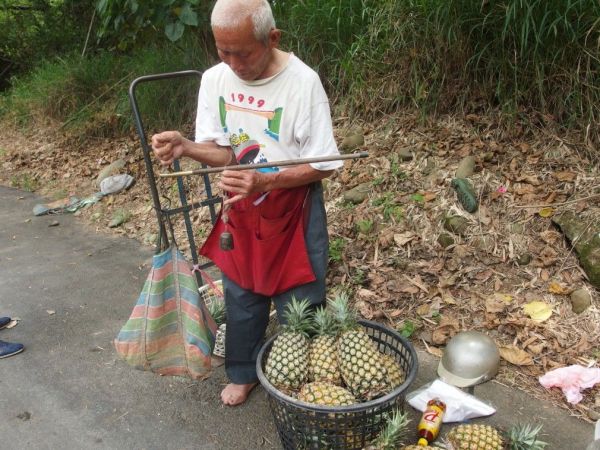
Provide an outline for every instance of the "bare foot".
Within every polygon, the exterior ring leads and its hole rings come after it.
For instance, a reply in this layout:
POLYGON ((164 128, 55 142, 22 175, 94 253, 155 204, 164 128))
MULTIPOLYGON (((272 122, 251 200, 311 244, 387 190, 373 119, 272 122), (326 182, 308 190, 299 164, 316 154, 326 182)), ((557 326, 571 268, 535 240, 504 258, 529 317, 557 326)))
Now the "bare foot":
POLYGON ((256 383, 244 384, 237 384, 231 383, 226 386, 221 393, 221 398, 224 405, 231 406, 236 406, 241 404, 246 401, 248 396, 252 390, 259 383, 255 382, 256 383))

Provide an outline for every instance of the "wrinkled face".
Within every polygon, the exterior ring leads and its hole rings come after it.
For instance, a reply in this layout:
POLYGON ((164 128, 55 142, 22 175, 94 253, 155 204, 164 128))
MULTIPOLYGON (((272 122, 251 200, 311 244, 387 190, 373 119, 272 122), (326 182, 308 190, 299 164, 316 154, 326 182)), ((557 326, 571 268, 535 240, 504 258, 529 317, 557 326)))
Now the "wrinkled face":
POLYGON ((277 46, 279 38, 279 34, 278 30, 272 30, 268 44, 266 45, 255 38, 253 31, 252 22, 248 19, 243 26, 233 29, 217 28, 213 28, 213 33, 219 57, 225 63, 229 66, 240 79, 247 81, 256 80, 270 76, 266 73, 273 56, 273 49, 277 46))

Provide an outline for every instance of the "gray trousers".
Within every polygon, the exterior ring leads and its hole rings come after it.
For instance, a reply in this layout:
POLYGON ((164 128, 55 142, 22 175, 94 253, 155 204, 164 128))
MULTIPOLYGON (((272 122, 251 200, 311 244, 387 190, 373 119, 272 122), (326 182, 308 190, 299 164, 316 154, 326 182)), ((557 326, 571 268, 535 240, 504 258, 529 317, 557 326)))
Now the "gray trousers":
POLYGON ((322 184, 318 182, 312 184, 310 190, 310 214, 305 231, 306 246, 310 262, 316 278, 314 282, 295 287, 285 292, 272 297, 264 296, 242 288, 223 274, 223 285, 226 308, 227 320, 225 368, 230 381, 237 384, 249 384, 257 381, 256 366, 256 359, 264 340, 265 331, 268 326, 272 300, 275 306, 280 324, 284 323, 283 312, 293 296, 298 299, 308 298, 313 307, 324 304, 326 287, 325 279, 328 261, 328 236, 322 184))

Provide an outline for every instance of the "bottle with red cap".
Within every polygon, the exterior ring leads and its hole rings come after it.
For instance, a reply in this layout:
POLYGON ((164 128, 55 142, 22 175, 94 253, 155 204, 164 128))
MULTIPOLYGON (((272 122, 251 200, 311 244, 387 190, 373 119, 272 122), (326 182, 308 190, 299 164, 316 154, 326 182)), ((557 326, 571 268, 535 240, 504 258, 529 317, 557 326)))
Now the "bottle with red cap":
POLYGON ((437 398, 434 398, 427 403, 427 406, 417 427, 419 439, 417 445, 422 446, 426 446, 438 436, 441 426, 444 413, 446 409, 446 404, 437 398))

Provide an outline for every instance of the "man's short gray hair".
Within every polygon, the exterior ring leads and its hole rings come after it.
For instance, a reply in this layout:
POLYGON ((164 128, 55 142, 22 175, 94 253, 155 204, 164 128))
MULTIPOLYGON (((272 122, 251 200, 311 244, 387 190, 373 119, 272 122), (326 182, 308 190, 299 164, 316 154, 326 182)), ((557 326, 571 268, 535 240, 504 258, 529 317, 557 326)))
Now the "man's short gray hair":
POLYGON ((254 35, 258 41, 260 41, 266 45, 268 43, 270 31, 275 28, 275 22, 269 2, 266 0, 217 0, 212 12, 211 19, 211 25, 213 28, 230 29, 240 26, 249 16, 253 24, 254 35))

